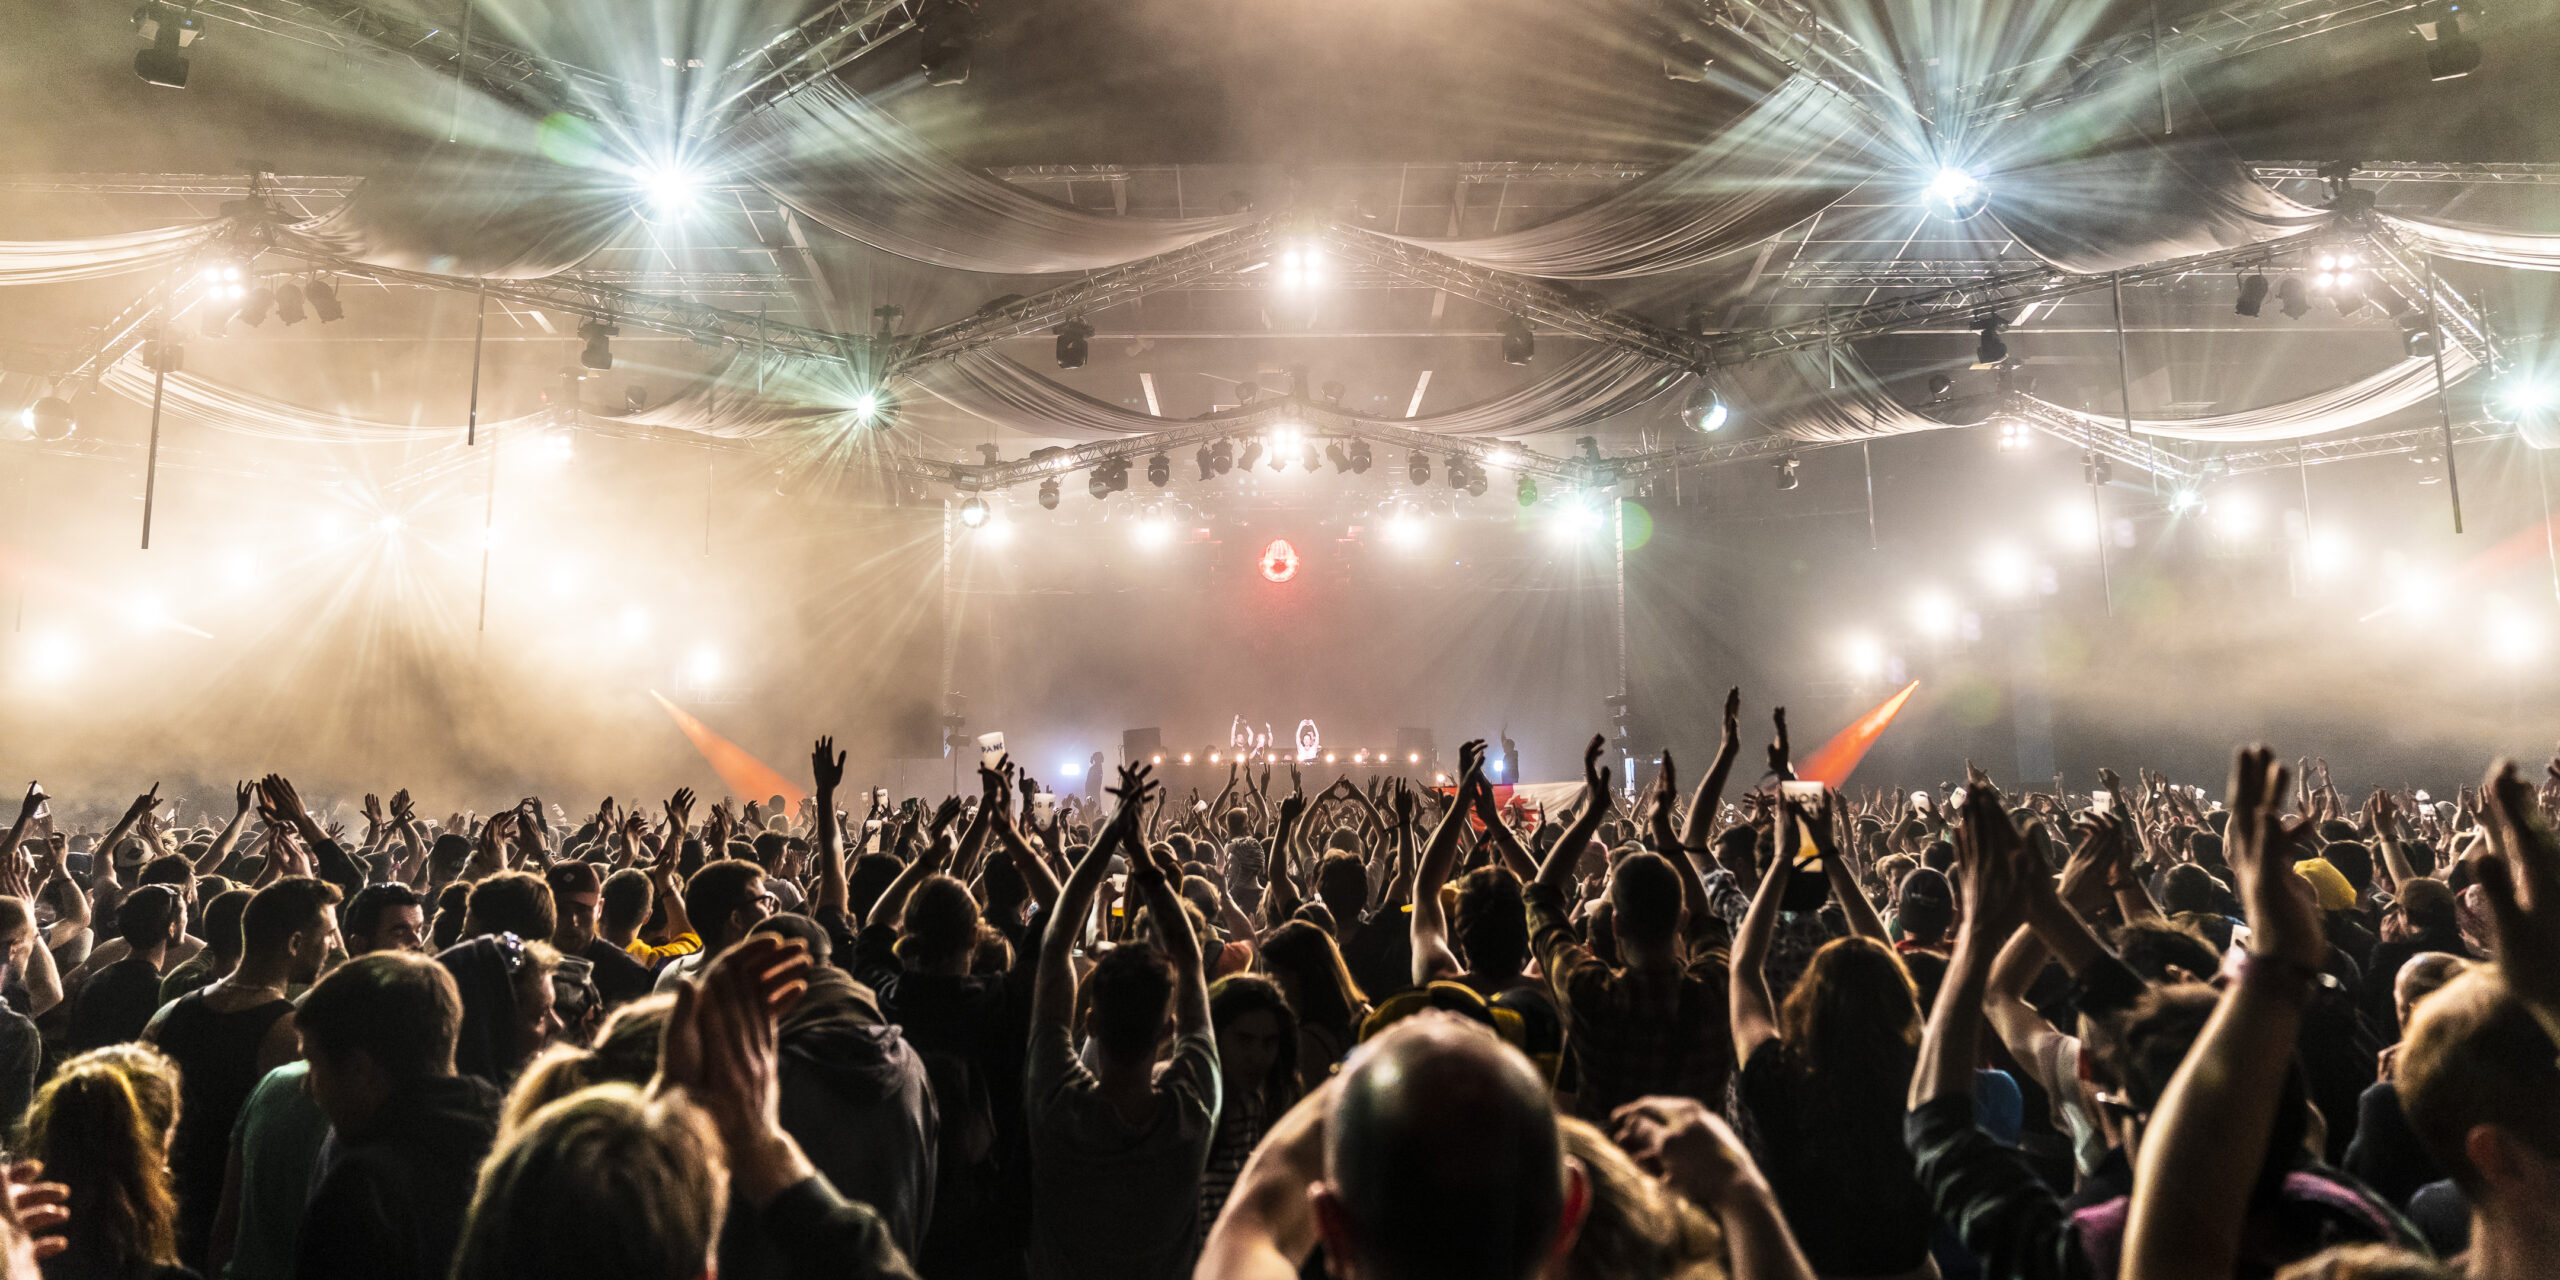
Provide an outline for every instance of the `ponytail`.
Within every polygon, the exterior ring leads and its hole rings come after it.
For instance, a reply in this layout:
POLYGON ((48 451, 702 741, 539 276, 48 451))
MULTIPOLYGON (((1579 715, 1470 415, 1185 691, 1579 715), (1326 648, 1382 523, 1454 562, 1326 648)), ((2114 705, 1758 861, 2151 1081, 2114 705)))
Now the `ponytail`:
POLYGON ((68 1255, 86 1260, 84 1270, 120 1274, 176 1262, 176 1203, 166 1166, 168 1129, 174 1118, 175 1069, 160 1053, 137 1046, 119 1046, 75 1058, 40 1090, 28 1114, 20 1149, 44 1165, 46 1178, 69 1189, 68 1255))

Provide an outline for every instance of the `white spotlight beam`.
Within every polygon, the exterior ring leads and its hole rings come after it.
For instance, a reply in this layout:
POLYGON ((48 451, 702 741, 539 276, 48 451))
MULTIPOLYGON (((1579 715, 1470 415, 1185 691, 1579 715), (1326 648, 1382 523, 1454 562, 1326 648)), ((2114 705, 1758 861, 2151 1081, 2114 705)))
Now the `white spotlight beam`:
POLYGON ((627 105, 654 97, 652 90, 523 50, 476 33, 466 42, 458 29, 350 3, 308 4, 295 0, 200 0, 190 8, 199 15, 343 55, 411 63, 449 80, 458 73, 467 84, 542 111, 569 109, 600 119, 621 119, 627 105))

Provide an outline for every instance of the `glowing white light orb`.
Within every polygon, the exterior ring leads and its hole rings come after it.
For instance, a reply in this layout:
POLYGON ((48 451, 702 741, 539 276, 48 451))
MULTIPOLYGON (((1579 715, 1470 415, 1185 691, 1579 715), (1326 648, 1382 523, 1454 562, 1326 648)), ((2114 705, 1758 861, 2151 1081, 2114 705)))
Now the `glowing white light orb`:
POLYGON ((1173 521, 1164 516, 1151 516, 1138 522, 1134 527, 1133 537, 1143 548, 1158 549, 1168 545, 1173 539, 1175 528, 1173 521))
POLYGON ((713 684, 721 678, 725 670, 725 663, 722 655, 717 649, 706 646, 696 649, 687 660, 685 672, 691 683, 699 686, 713 684))
POLYGON ((884 404, 883 397, 876 391, 863 391, 855 397, 851 407, 852 412, 858 424, 869 425, 879 414, 884 404))
POLYGON ((638 642, 646 639, 652 630, 653 620, 649 611, 637 605, 627 606, 621 611, 618 622, 619 633, 626 642, 638 642))
POLYGON ((1960 168, 1943 166, 1929 181, 1924 191, 1924 202, 1931 212, 1943 218, 1958 219, 1969 217, 1981 210, 1986 202, 1986 191, 1980 179, 1960 168))
POLYGON ((2236 540, 2249 538, 2258 532, 2261 524, 2261 514, 2256 504, 2244 496, 2227 495, 2214 503, 2215 525, 2224 537, 2236 540))
POLYGON ((219 571, 225 584, 233 588, 245 588, 255 585, 258 579, 258 567, 255 553, 245 549, 233 549, 222 554, 219 560, 219 571))
POLYGON ((128 620, 135 629, 143 631, 153 631, 163 629, 170 625, 170 617, 165 600, 156 595, 143 593, 127 603, 125 610, 128 620))
POLYGON ((31 680, 42 683, 56 683, 75 674, 84 655, 77 640, 68 630, 46 629, 28 635, 24 648, 24 672, 31 680))
POLYGON ((2169 504, 2173 512, 2183 513, 2194 510, 2202 504, 2201 496, 2196 490, 2189 488, 2181 488, 2173 493, 2169 504))
POLYGON ((1934 589, 1924 589, 1914 597, 1911 606, 1912 623, 1925 635, 1940 639, 1954 634, 1960 621, 1960 607, 1952 596, 1934 589))
POLYGON ((2012 597, 2025 595, 2034 586, 2035 568, 2032 559, 2017 548, 2005 545, 1995 545, 1984 550, 1978 562, 1979 572, 1987 587, 1997 594, 2012 597))
POLYGON ((2394 590, 2396 604, 2404 615, 2420 620, 2432 619, 2441 608, 2443 595, 2442 588, 2437 576, 2425 569, 2412 567, 2399 574, 2394 590))
POLYGON ((1519 453, 1506 447, 1492 451, 1486 458, 1488 465, 1498 468, 1509 469, 1517 466, 1521 460, 1519 453))
POLYGON ((2325 524, 2315 528, 2305 540, 2302 549, 2303 565, 2309 573, 2318 577, 2329 577, 2343 572, 2350 564, 2353 552, 2351 541, 2341 532, 2325 524))
POLYGON ((385 513, 373 523, 376 531, 386 536, 396 536, 403 532, 406 521, 397 513, 385 513))
POLYGON ((1384 529, 1387 540, 1394 545, 1408 547, 1420 544, 1428 531, 1425 519, 1409 514, 1400 513, 1391 517, 1385 522, 1384 529))
POLYGON ((2514 412, 2525 413, 2544 411, 2560 405, 2560 390, 2550 383, 2525 377, 2517 377, 2509 380, 2500 388, 2498 400, 2506 408, 2514 412))
POLYGON ((680 220, 692 212, 699 202, 704 184, 701 176, 671 161, 643 166, 634 176, 652 217, 669 221, 680 220))
POLYGON ((1062 776, 1069 777, 1082 776, 1086 764, 1080 759, 1069 759, 1060 764, 1059 771, 1062 776))
POLYGON ((1871 678, 1882 674, 1886 664, 1885 648, 1871 635, 1854 634, 1842 639, 1840 646, 1840 653, 1845 666, 1856 676, 1871 678))
POLYGON ((984 527, 990 518, 990 509, 983 499, 973 496, 961 505, 958 511, 958 518, 964 526, 974 529, 984 527))
POLYGON ((2075 549, 2085 549, 2095 545, 2098 539, 2095 513, 2087 502, 2064 498, 2052 508, 2049 519, 2052 536, 2061 545, 2075 549))
POLYGON ((2489 649, 2494 656, 2511 664, 2521 665, 2537 659, 2544 649, 2545 641, 2543 630, 2532 618, 2510 606, 2493 613, 2488 629, 2487 639, 2489 649))

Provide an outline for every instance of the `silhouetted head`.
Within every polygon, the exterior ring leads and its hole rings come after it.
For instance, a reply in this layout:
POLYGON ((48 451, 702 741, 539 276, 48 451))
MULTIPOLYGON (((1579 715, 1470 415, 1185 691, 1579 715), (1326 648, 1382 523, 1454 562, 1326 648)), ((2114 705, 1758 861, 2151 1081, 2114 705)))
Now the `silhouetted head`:
POLYGON ((1336 1274, 1383 1280, 1528 1280, 1568 1251, 1587 1207, 1588 1188, 1580 1165, 1567 1161, 1548 1094, 1528 1060, 1476 1024, 1429 1011, 1402 1020, 1355 1052, 1337 1088, 1325 1128, 1325 1179, 1313 1192, 1317 1227, 1336 1274))

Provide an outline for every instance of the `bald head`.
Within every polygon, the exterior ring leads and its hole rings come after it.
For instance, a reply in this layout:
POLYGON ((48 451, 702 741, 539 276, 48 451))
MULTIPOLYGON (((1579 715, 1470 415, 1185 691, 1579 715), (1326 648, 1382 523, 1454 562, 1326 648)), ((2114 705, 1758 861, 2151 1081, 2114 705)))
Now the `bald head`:
POLYGON ((1583 1208, 1582 1180, 1565 1164, 1556 1120, 1545 1090, 1526 1059, 1477 1025, 1443 1013, 1404 1018, 1357 1053, 1340 1084, 1325 1131, 1326 1186, 1318 1198, 1318 1219, 1328 1254, 1353 1261, 1358 1275, 1385 1280, 1522 1280, 1538 1274, 1569 1241, 1583 1208))

